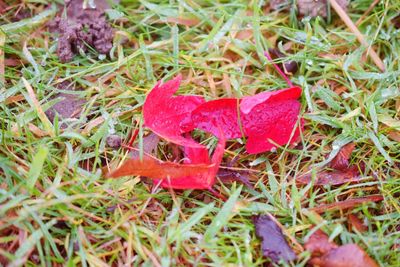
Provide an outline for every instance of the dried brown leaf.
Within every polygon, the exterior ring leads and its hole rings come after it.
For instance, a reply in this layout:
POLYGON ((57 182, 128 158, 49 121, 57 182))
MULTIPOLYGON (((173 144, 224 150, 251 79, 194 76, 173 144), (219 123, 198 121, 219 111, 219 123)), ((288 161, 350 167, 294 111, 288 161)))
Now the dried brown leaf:
POLYGON ((362 204, 364 203, 373 202, 379 202, 383 200, 384 199, 382 195, 370 195, 370 196, 351 199, 349 199, 342 201, 337 202, 328 204, 324 204, 317 207, 310 209, 318 213, 322 213, 327 211, 339 209, 343 210, 345 209, 349 209, 362 204))
POLYGON ((325 254, 331 250, 338 247, 335 243, 329 241, 329 237, 323 231, 319 230, 318 230, 312 234, 306 242, 304 246, 306 250, 310 251, 313 257, 318 257, 324 254, 325 254))
POLYGON ((362 233, 368 230, 368 227, 365 225, 363 223, 357 216, 353 214, 349 214, 348 216, 348 220, 349 226, 353 228, 362 233))
MULTIPOLYGON (((317 186, 328 185, 339 185, 347 183, 356 182, 361 181, 362 177, 357 166, 352 166, 344 170, 325 171, 321 171, 316 174, 316 179, 313 184, 317 186)), ((310 173, 301 175, 295 179, 299 184, 309 184, 312 180, 312 174, 310 173)))

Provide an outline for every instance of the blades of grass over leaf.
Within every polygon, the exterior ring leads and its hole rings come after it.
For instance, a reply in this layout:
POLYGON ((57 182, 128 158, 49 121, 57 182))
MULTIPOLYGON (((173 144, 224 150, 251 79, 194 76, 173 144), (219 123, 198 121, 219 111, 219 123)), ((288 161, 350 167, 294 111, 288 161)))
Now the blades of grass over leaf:
POLYGON ((42 171, 43 167, 43 165, 47 157, 48 153, 49 152, 47 147, 41 146, 38 150, 33 158, 28 174, 28 178, 26 182, 27 188, 31 191, 32 191, 42 171))
POLYGON ((233 215, 233 211, 238 199, 242 189, 242 186, 240 186, 231 194, 229 198, 224 204, 216 216, 213 218, 211 223, 207 229, 204 235, 204 241, 208 243, 212 241, 220 230, 221 230, 221 228, 225 226, 233 215))

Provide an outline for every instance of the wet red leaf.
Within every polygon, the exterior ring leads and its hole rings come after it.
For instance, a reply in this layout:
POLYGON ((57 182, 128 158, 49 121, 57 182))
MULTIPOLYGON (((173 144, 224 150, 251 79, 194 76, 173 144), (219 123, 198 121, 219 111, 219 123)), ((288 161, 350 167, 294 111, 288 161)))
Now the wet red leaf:
POLYGON ((266 151, 270 151, 276 148, 275 143, 279 145, 283 145, 297 141, 300 132, 299 129, 294 129, 299 118, 300 104, 297 99, 301 96, 301 90, 298 86, 272 92, 265 92, 239 100, 237 99, 221 99, 208 102, 200 105, 197 109, 193 111, 192 119, 196 128, 206 131, 218 136, 218 125, 221 127, 226 139, 238 138, 242 136, 240 124, 243 128, 244 135, 248 138, 246 145, 247 152, 251 154, 261 153, 266 151), (239 110, 240 116, 237 115, 239 110))
POLYGON ((147 97, 143 107, 143 113, 145 125, 158 135, 163 138, 173 143, 184 146, 197 147, 201 147, 201 145, 194 141, 183 137, 182 134, 193 130, 194 128, 191 118, 192 111, 197 108, 200 104, 204 103, 204 99, 199 96, 172 96, 178 89, 181 82, 181 75, 163 84, 158 83, 151 91, 147 97))
POLYGON ((251 97, 247 97, 243 99, 240 105, 240 109, 243 128, 245 134, 248 138, 246 145, 247 152, 251 154, 255 154, 276 149, 276 145, 283 145, 296 142, 300 132, 300 127, 295 128, 299 118, 300 104, 297 99, 301 94, 301 90, 298 86, 273 92, 265 92, 251 97))
POLYGON ((288 244, 279 226, 267 215, 261 215, 253 217, 253 222, 255 226, 256 231, 256 235, 262 240, 262 247, 263 255, 269 258, 276 263, 282 260, 286 262, 296 260, 296 255, 292 249, 288 244))
MULTIPOLYGON (((211 167, 205 172, 200 172, 194 171, 186 176, 179 179, 167 180, 169 179, 163 179, 161 186, 166 188, 183 189, 209 189, 213 186, 215 182, 215 178, 222 160, 223 155, 225 146, 225 138, 220 138, 214 153, 211 159, 211 165, 206 165, 210 162, 206 148, 199 148, 185 147, 185 153, 188 160, 193 163, 199 163, 204 160, 205 165, 211 167)), ((183 164, 183 166, 188 166, 192 164, 183 164)))
POLYGON ((200 105, 197 109, 193 111, 192 115, 192 119, 195 127, 204 131, 211 133, 216 136, 219 136, 222 132, 226 139, 238 138, 242 136, 239 125, 238 110, 239 100, 232 98, 225 98, 207 102, 200 105))

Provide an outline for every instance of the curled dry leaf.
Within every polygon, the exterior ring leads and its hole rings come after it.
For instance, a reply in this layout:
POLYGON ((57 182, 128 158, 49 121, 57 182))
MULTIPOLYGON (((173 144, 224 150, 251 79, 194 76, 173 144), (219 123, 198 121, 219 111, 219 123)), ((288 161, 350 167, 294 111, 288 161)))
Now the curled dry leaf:
MULTIPOLYGON (((313 184, 317 186, 330 185, 339 185, 347 183, 356 182, 361 181, 362 177, 357 166, 352 166, 345 170, 322 171, 321 171, 316 174, 316 178, 313 184)), ((296 178, 296 181, 301 184, 309 184, 312 180, 312 173, 308 173, 300 176, 296 178)))
MULTIPOLYGON (((341 148, 341 149, 334 159, 330 163, 330 167, 334 169, 331 171, 323 170, 316 173, 316 179, 313 184, 319 186, 326 185, 339 185, 347 183, 356 182, 361 181, 362 177, 359 166, 349 166, 349 160, 352 153, 355 147, 355 143, 349 143, 341 148)), ((296 178, 296 181, 301 184, 309 184, 312 180, 312 173, 306 173, 296 178)))
POLYGON ((328 204, 324 204, 317 207, 310 209, 318 213, 322 213, 327 211, 340 209, 341 210, 349 209, 362 204, 370 202, 379 202, 383 200, 385 198, 381 195, 369 195, 369 196, 357 198, 349 199, 342 201, 332 203, 328 204))
POLYGON ((333 169, 342 170, 346 170, 349 166, 349 160, 352 153, 355 147, 355 144, 353 143, 349 143, 341 148, 339 152, 335 157, 330 163, 330 165, 333 169))
MULTIPOLYGON (((296 73, 299 67, 297 62, 295 61, 289 61, 282 63, 278 64, 279 67, 284 70, 285 73, 288 74, 292 75, 296 73)), ((286 58, 285 57, 287 56, 285 54, 281 52, 278 48, 270 48, 272 49, 268 49, 272 59, 286 58)))
POLYGON ((312 234, 305 244, 306 250, 310 251, 312 256, 311 260, 308 262, 313 266, 336 267, 377 267, 379 266, 373 259, 368 256, 362 248, 355 244, 349 244, 338 246, 335 243, 331 242, 326 234, 320 230, 318 230, 313 234, 312 234))
POLYGON ((255 226, 256 231, 256 235, 262 240, 262 247, 263 255, 271 259, 271 261, 276 263, 281 260, 287 262, 292 261, 296 259, 296 255, 292 249, 288 244, 279 226, 267 215, 262 215, 253 217, 253 222, 255 226))
POLYGON ((368 230, 368 227, 364 224, 363 223, 357 216, 353 214, 349 214, 347 218, 348 218, 348 220, 349 226, 362 233, 368 230))

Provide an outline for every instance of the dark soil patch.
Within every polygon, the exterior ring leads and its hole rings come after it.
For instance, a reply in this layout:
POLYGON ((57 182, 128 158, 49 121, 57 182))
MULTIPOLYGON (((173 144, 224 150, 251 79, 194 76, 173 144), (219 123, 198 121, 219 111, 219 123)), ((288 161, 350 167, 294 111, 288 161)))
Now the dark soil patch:
POLYGON ((101 54, 108 54, 112 47, 113 30, 106 20, 104 12, 109 6, 105 0, 96 1, 96 8, 89 7, 83 8, 83 0, 68 0, 65 5, 66 13, 66 18, 62 16, 63 12, 52 21, 49 25, 49 30, 52 32, 59 32, 57 54, 61 62, 67 62, 72 60, 74 56, 81 51, 86 52, 90 46, 91 47, 101 54))

